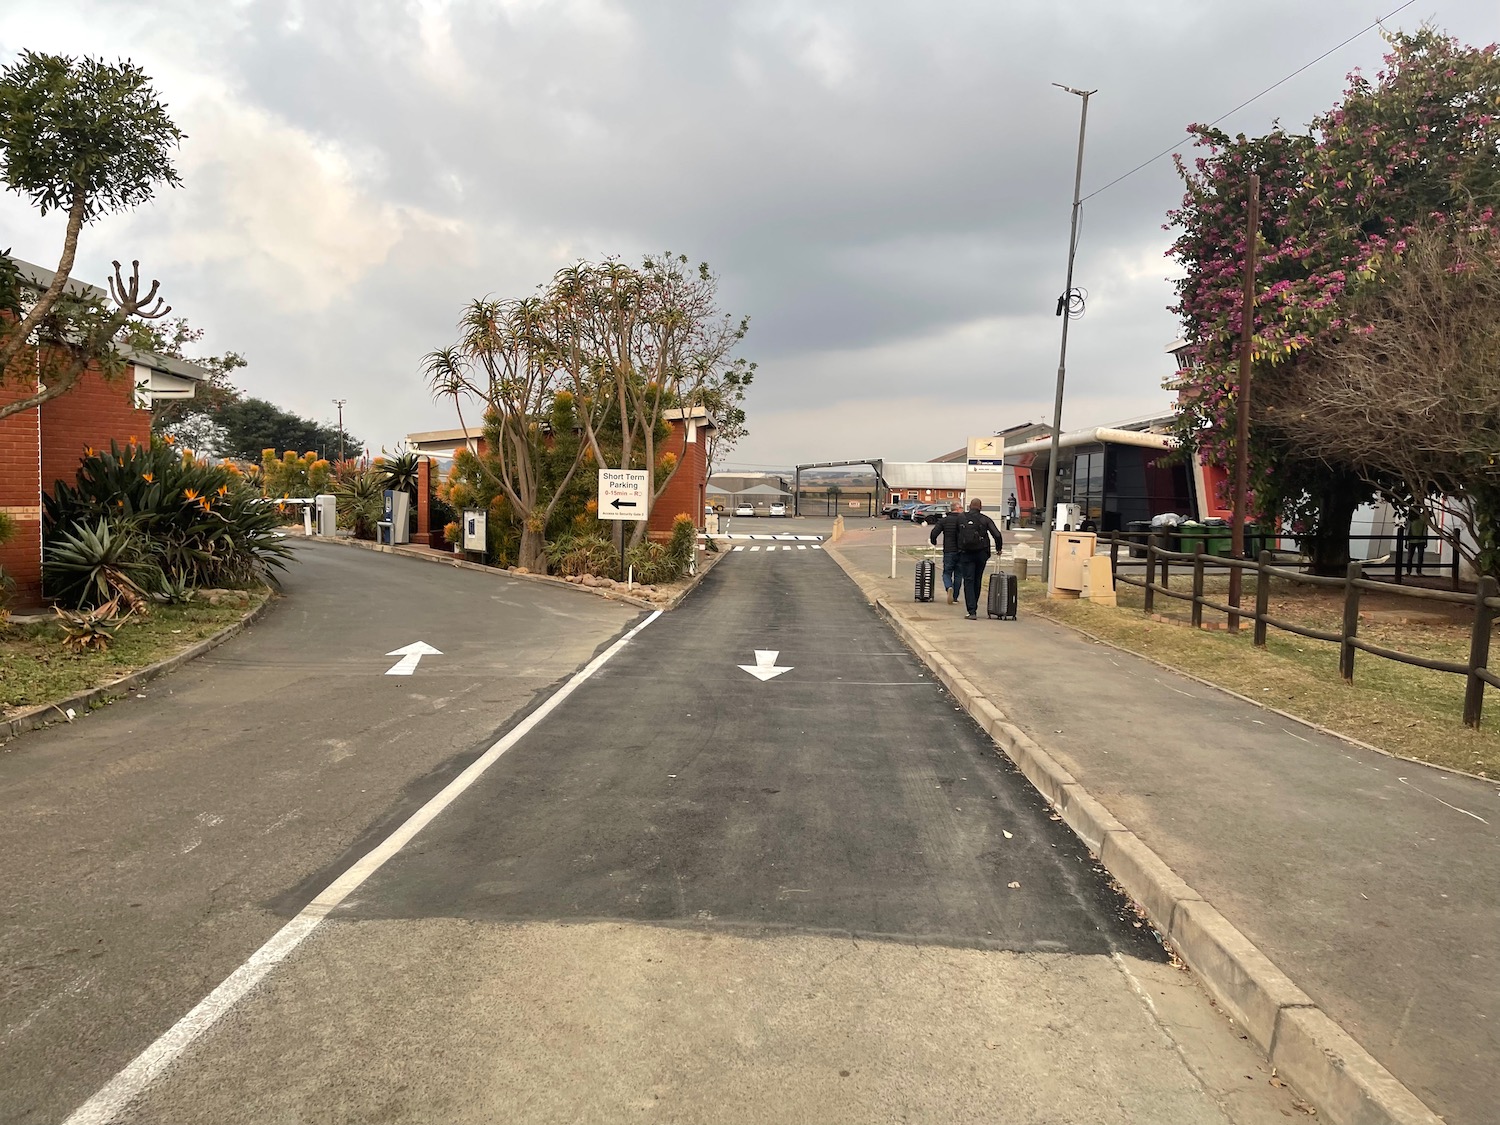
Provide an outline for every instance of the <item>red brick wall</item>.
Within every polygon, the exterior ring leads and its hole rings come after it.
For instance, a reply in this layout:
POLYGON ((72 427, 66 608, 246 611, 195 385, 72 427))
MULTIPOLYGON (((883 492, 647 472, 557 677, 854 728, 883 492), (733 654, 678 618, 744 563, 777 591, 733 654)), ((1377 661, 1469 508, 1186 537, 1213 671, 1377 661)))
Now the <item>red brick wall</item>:
MULTIPOLYGON (((0 505, 16 524, 16 536, 0 549, 0 563, 17 584, 13 607, 31 608, 41 604, 41 493, 59 479, 72 483, 85 448, 108 449, 111 438, 122 444, 133 435, 149 441, 151 412, 133 408, 133 374, 128 372, 108 382, 95 370, 89 370, 70 391, 34 409, 0 420, 0 505)), ((0 389, 0 401, 12 402, 33 391, 36 353, 27 350, 20 358, 0 389)))
MULTIPOLYGON (((18 608, 29 608, 40 604, 41 525, 39 476, 40 454, 40 436, 38 410, 32 409, 0 420, 0 507, 10 516, 15 528, 14 537, 0 548, 0 564, 16 583, 16 592, 11 604, 18 608)), ((25 348, 0 385, 0 403, 11 403, 34 392, 35 353, 25 348)))
POLYGON ((679 468, 653 506, 647 532, 653 535, 670 534, 676 515, 685 513, 692 517, 695 526, 701 529, 704 525, 704 509, 707 480, 706 435, 702 428, 698 429, 695 442, 685 442, 685 425, 679 421, 672 421, 672 435, 664 442, 663 456, 669 452, 678 455, 679 468))
POLYGON ((429 537, 430 521, 431 461, 423 456, 418 462, 417 507, 417 542, 425 546, 429 537))
POLYGON ((132 435, 142 442, 150 441, 151 411, 134 408, 134 372, 128 368, 125 373, 106 381, 95 369, 87 371, 71 391, 41 406, 41 484, 49 493, 57 479, 72 484, 85 449, 108 450, 112 439, 123 446, 132 435))

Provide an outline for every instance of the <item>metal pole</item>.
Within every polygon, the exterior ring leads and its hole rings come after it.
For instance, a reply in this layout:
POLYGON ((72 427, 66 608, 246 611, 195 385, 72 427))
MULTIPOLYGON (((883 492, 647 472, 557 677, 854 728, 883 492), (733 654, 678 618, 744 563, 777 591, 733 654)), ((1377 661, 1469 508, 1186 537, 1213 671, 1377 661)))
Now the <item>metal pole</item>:
POLYGON ((346 455, 345 450, 345 439, 342 418, 342 410, 348 399, 334 399, 333 402, 338 409, 338 420, 340 444, 339 449, 340 455, 339 460, 343 461, 346 455))
POLYGON ((1044 518, 1041 562, 1043 577, 1050 582, 1050 562, 1053 515, 1055 511, 1062 409, 1064 391, 1068 329, 1070 321, 1069 308, 1073 284, 1079 210, 1081 206, 1081 181, 1088 102, 1091 95, 1098 91, 1085 91, 1053 83, 1060 88, 1081 98, 1081 109, 1074 192, 1071 216, 1065 290, 1059 305, 1063 319, 1059 364, 1057 374, 1044 518))
MULTIPOLYGON (((1248 486, 1248 454, 1255 298, 1255 282, 1259 217, 1260 180, 1256 173, 1249 176, 1245 261, 1241 311, 1242 321, 1236 406, 1236 431, 1231 540, 1233 556, 1238 559, 1245 559, 1244 527, 1248 486)), ((1236 567, 1231 570, 1228 603, 1237 610, 1241 606, 1242 570, 1236 567)), ((1230 633, 1239 632, 1240 616, 1236 613, 1229 616, 1228 625, 1230 633)))

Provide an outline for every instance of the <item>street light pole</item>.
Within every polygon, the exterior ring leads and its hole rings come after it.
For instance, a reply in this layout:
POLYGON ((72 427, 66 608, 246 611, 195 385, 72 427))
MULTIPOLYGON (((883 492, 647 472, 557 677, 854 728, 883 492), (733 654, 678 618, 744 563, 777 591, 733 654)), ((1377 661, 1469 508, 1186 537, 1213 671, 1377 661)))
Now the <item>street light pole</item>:
POLYGON ((1078 218, 1081 205, 1081 181, 1087 114, 1089 99, 1097 90, 1086 91, 1054 83, 1057 87, 1081 98, 1081 109, 1065 288, 1058 307, 1063 320, 1059 363, 1057 373, 1044 518, 1041 562, 1043 577, 1050 582, 1050 569, 1052 526, 1056 504, 1060 432, 1065 379, 1066 357, 1077 238, 1078 218))
POLYGON ((348 399, 334 399, 333 402, 338 409, 339 444, 339 461, 345 460, 345 438, 342 417, 342 410, 348 399))

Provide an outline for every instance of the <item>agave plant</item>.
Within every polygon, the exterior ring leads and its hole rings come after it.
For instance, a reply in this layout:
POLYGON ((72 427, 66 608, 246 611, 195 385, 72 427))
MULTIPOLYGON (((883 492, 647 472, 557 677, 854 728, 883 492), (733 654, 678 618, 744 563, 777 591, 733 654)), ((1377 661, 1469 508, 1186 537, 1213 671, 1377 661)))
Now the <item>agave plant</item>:
POLYGON ((118 629, 132 614, 131 609, 119 615, 120 595, 90 610, 69 611, 54 605, 54 611, 60 620, 64 633, 63 646, 71 652, 105 651, 113 641, 118 629))
POLYGON ((48 544, 44 553, 43 576, 46 589, 63 605, 78 610, 123 603, 133 610, 144 607, 149 595, 161 589, 165 578, 139 527, 130 519, 100 519, 90 526, 86 524, 61 533, 48 544))
POLYGON ((417 453, 399 448, 396 454, 383 457, 379 464, 379 469, 383 476, 383 488, 405 492, 412 496, 416 496, 418 481, 418 467, 420 458, 417 453))
POLYGON ((112 527, 127 521, 140 537, 159 568, 177 584, 196 587, 248 584, 273 580, 273 571, 282 567, 290 549, 275 536, 277 518, 273 506, 261 503, 258 488, 222 464, 211 464, 187 454, 160 438, 147 445, 132 443, 123 448, 112 443, 109 453, 93 453, 82 460, 74 485, 59 481, 44 499, 48 550, 107 520, 112 527))
POLYGON ((337 506, 339 526, 351 530, 356 539, 374 539, 378 524, 383 512, 383 493, 386 487, 384 474, 379 470, 346 460, 337 466, 332 491, 338 499, 337 506))

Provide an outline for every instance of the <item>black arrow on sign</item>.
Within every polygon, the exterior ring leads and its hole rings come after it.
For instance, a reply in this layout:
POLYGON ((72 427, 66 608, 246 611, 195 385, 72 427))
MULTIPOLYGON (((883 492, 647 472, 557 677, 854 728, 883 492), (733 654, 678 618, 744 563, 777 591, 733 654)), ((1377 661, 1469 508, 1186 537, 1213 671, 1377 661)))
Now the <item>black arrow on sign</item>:
POLYGON ((633 501, 624 501, 616 497, 611 503, 614 508, 618 509, 624 507, 628 507, 633 508, 637 506, 637 503, 633 501))

